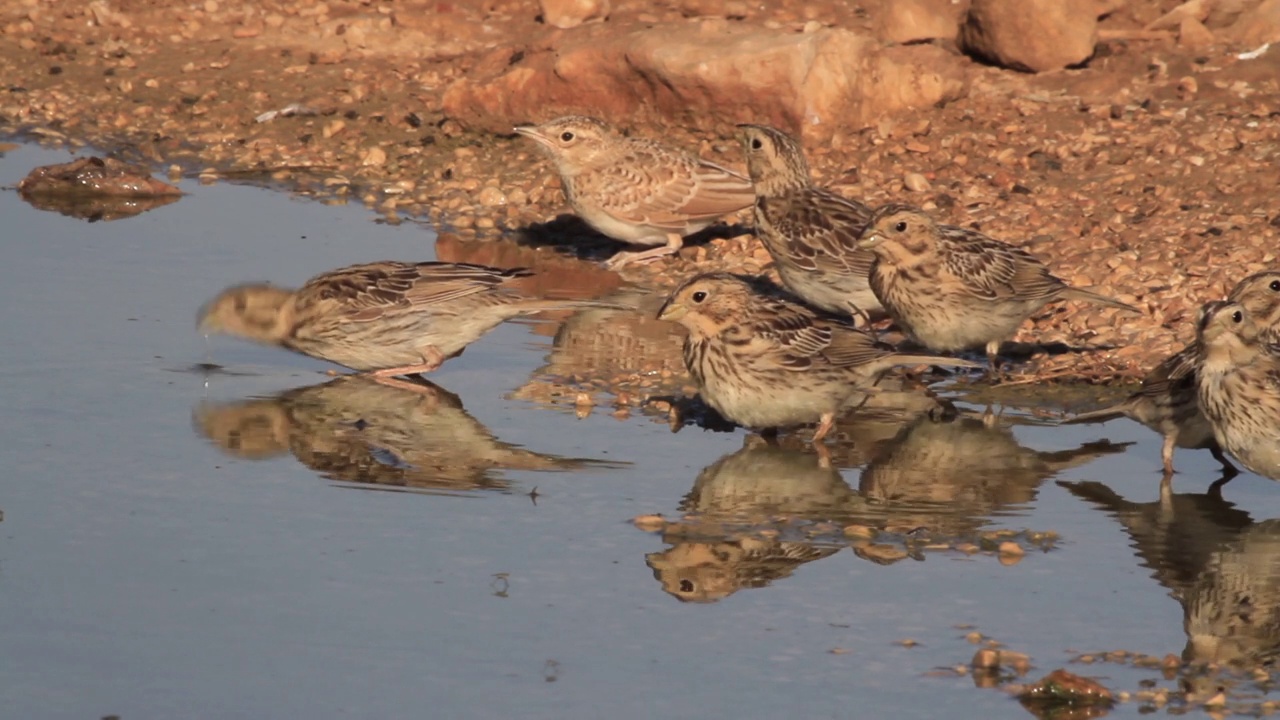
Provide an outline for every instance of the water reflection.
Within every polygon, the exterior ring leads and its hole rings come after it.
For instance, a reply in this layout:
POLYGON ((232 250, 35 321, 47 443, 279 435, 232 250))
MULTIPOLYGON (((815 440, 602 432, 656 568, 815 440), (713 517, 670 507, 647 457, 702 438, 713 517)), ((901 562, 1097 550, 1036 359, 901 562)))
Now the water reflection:
POLYGON ((599 300, 637 309, 628 311, 600 308, 583 308, 567 318, 556 330, 547 362, 532 373, 529 380, 511 395, 517 399, 547 402, 564 390, 563 384, 578 386, 589 383, 601 383, 616 390, 620 384, 630 383, 646 393, 660 390, 671 392, 687 381, 682 356, 683 329, 673 323, 657 320, 655 314, 665 298, 637 288, 619 288, 599 300))
POLYGON ((888 518, 949 533, 972 531, 974 520, 1034 501, 1041 483, 1059 473, 1090 462, 1102 456, 1123 452, 1131 443, 1115 443, 1105 440, 1084 443, 1070 450, 1039 451, 1020 444, 1006 422, 988 413, 979 417, 964 415, 942 424, 923 417, 906 426, 872 458, 860 477, 859 493, 880 506, 888 518))
POLYGON ((1130 502, 1101 482, 1063 483, 1070 492, 1096 505, 1118 520, 1129 535, 1136 555, 1183 608, 1183 626, 1188 639, 1181 658, 1192 667, 1192 674, 1184 678, 1184 684, 1201 684, 1198 669, 1211 665, 1242 672, 1273 663, 1280 651, 1280 519, 1257 522, 1245 511, 1222 498, 1218 484, 1205 493, 1173 493, 1170 484, 1162 485, 1160 499, 1146 503, 1130 502))
POLYGON ((940 419, 925 412, 862 412, 840 423, 838 436, 823 453, 792 436, 776 441, 748 435, 742 448, 721 458, 701 471, 679 506, 681 520, 662 524, 660 538, 671 547, 646 555, 646 563, 665 592, 683 601, 714 602, 745 588, 759 588, 791 575, 800 565, 830 556, 850 544, 859 558, 884 566, 908 558, 923 560, 925 551, 992 544, 982 533, 996 515, 1016 513, 1034 498, 1041 483, 1062 471, 1123 450, 1125 445, 1100 441, 1057 452, 1036 451, 1019 444, 1010 429, 994 418, 963 416, 940 419), (857 489, 851 486, 840 469, 863 467, 857 489))
POLYGON ((327 383, 289 390, 273 397, 199 405, 193 413, 196 430, 230 455, 257 460, 291 452, 302 464, 331 479, 345 482, 440 493, 480 490, 506 490, 511 484, 497 472, 503 470, 567 471, 591 467, 617 467, 616 463, 563 457, 531 451, 500 441, 464 409, 458 396, 426 380, 402 381, 390 386, 361 376, 345 376, 327 383))
POLYGON ((48 211, 91 222, 109 221, 127 218, 177 202, 181 196, 133 197, 87 196, 21 193, 21 198, 38 210, 48 211))

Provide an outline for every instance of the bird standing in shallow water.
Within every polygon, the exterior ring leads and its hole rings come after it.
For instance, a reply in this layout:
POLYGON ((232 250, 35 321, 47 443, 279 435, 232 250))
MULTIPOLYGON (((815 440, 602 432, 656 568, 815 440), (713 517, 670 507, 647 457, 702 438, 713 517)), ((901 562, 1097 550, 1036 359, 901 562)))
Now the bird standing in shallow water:
POLYGON ((1280 356, 1258 336, 1261 331, 1244 305, 1228 301, 1205 305, 1196 335, 1202 349, 1198 369, 1198 397, 1200 408, 1212 424, 1216 438, 1221 447, 1251 471, 1280 481, 1280 356))
MULTIPOLYGON (((1173 455, 1176 447, 1209 449, 1221 464, 1228 479, 1239 472, 1222 452, 1215 438, 1212 425, 1200 410, 1198 398, 1198 366, 1202 350, 1198 341, 1193 341, 1184 348, 1165 359, 1143 379, 1142 387, 1125 400, 1113 406, 1075 416, 1064 424, 1103 422, 1123 415, 1163 434, 1162 457, 1164 472, 1167 478, 1173 474, 1173 455)), ((1240 303, 1255 321, 1263 341, 1273 344, 1280 340, 1280 272, 1268 271, 1250 276, 1239 282, 1230 292, 1228 300, 1240 303)))
POLYGON ((1001 342, 1012 337, 1023 322, 1048 303, 1061 300, 1079 300, 1139 314, 1142 310, 1085 289, 1072 287, 1050 273, 1043 263, 1023 250, 972 231, 948 233, 919 208, 894 203, 878 208, 857 246, 873 251, 876 257, 871 269, 870 285, 890 316, 912 338, 933 351, 957 351, 984 347, 993 372, 1001 342))
POLYGON ((726 273, 710 273, 694 277, 675 289, 658 314, 658 318, 679 322, 690 332, 682 348, 686 366, 698 385, 702 398, 725 418, 751 428, 765 430, 819 422, 813 441, 817 444, 832 429, 837 411, 855 394, 871 391, 881 375, 894 366, 919 364, 978 367, 974 362, 959 359, 899 353, 837 316, 826 316, 764 287, 761 283, 726 273))
POLYGON ((791 137, 775 128, 759 125, 739 125, 749 172, 755 191, 754 215, 757 235, 774 260, 783 284, 804 301, 827 312, 865 314, 881 310, 881 304, 870 287, 868 277, 875 255, 869 250, 857 247, 857 241, 870 220, 873 211, 863 204, 814 185, 810 178, 808 165, 800 145, 791 137))
POLYGON ((668 148, 651 140, 625 137, 597 118, 568 115, 539 125, 515 127, 515 132, 535 140, 555 162, 566 197, 576 214, 596 231, 617 240, 641 246, 660 246, 646 251, 618 254, 606 264, 615 269, 630 263, 653 260, 679 251, 685 236, 706 228, 723 216, 750 206, 754 196, 750 181, 741 174, 683 152, 668 148))
POLYGON ((408 263, 388 261, 349 266, 315 276, 296 291, 267 284, 248 284, 229 287, 202 308, 197 322, 204 333, 223 333, 282 347, 383 378, 431 372, 508 318, 550 310, 617 305, 581 300, 553 300, 529 298, 506 286, 509 282, 533 274, 525 268, 501 269, 478 265, 437 262, 408 263))

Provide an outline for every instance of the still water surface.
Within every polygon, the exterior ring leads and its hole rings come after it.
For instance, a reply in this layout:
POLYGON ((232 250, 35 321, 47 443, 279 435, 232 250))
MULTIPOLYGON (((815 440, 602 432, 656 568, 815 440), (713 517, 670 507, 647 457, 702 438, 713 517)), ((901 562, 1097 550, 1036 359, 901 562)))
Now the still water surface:
MULTIPOLYGON (((130 219, 92 223, 30 208, 12 192, 0 193, 4 261, 0 266, 2 408, 0 412, 0 703, 4 716, 29 718, 314 717, 566 718, 717 717, 1030 718, 1017 702, 966 677, 925 675, 970 660, 965 624, 1032 656, 1031 680, 1063 665, 1127 691, 1153 675, 1117 665, 1067 665, 1074 652, 1125 649, 1157 655, 1190 651, 1268 657, 1280 643, 1275 617, 1279 539, 1280 494, 1271 482, 1246 474, 1224 487, 1224 500, 1202 495, 1218 473, 1208 453, 1180 451, 1174 501, 1158 505, 1159 439, 1131 422, 1058 428, 1027 424, 1015 407, 993 428, 974 420, 865 430, 888 449, 873 460, 854 451, 843 467, 823 468, 812 453, 744 446, 745 433, 680 432, 639 414, 619 420, 604 406, 582 420, 568 409, 513 399, 513 391, 548 361, 552 334, 527 323, 502 326, 430 377, 439 389, 417 394, 331 378, 324 363, 222 337, 208 343, 193 330, 196 309, 227 284, 254 279, 295 285, 319 272, 357 261, 432 259, 435 237, 421 226, 376 224, 364 207, 323 205, 254 187, 183 182, 183 200, 130 219), (960 538, 996 528, 1057 532, 1061 541, 1008 567, 988 555, 940 551, 882 565, 852 551, 838 529, 848 522, 928 529, 960 538), (629 519, 649 512, 688 520, 661 533, 642 532, 629 519), (1241 588, 1256 619, 1240 622, 1241 588), (1104 437, 1127 448, 1087 445, 1104 437)), ((0 184, 11 186, 33 166, 67 160, 67 153, 24 147, 0 157, 0 184)), ((1137 717, 1139 704, 1128 702, 1110 716, 1137 717)))

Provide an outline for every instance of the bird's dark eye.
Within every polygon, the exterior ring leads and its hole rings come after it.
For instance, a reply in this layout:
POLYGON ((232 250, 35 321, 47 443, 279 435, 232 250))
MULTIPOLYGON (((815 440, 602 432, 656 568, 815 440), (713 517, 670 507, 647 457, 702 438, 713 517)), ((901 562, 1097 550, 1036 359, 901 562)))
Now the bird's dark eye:
POLYGON ((707 297, 707 293, 703 291, 698 291, 692 294, 692 300, 696 303, 700 303, 704 301, 707 297))
POLYGON ((561 141, 566 143, 571 142, 575 137, 574 133, 570 131, 564 131, 560 136, 561 141))
POLYGON ((751 148, 754 150, 759 150, 763 148, 763 142, 758 138, 753 138, 751 141, 751 148))
POLYGON ((908 226, 905 221, 898 221, 894 226, 894 230, 900 233, 906 231, 908 226))
POLYGON ((690 593, 694 591, 695 587, 694 583, 691 581, 686 579, 682 579, 679 584, 680 591, 683 593, 690 593))
POLYGON ((1243 314, 1239 309, 1232 314, 1231 318, 1232 322, 1238 324, 1243 321, 1243 314))
POLYGON ((1280 291, 1280 280, 1274 280, 1269 284, 1269 288, 1273 291, 1280 291))

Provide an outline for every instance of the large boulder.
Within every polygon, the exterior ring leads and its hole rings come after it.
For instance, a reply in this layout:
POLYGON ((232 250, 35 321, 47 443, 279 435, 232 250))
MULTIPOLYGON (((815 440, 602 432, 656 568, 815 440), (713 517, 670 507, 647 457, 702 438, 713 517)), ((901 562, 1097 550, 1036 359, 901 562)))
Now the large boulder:
POLYGON ((880 6, 871 11, 875 20, 873 24, 877 37, 894 43, 909 43, 936 39, 953 40, 957 37, 959 25, 966 12, 968 3, 950 0, 885 0, 880 6))
POLYGON ((1250 47, 1262 45, 1264 43, 1280 43, 1280 0, 1262 0, 1264 1, 1242 13, 1236 21, 1227 30, 1228 37, 1250 47))
POLYGON ((540 0, 543 21, 549 25, 560 28, 573 28, 591 20, 603 20, 609 15, 611 8, 610 0, 540 0))
POLYGON ((1097 39, 1098 5, 1088 0, 973 0, 960 29, 959 40, 963 50, 979 58, 1004 67, 1035 72, 1054 70, 1082 63, 1093 55, 1097 39))
POLYGON ((553 46, 530 50, 508 62, 492 62, 450 85, 443 97, 445 114, 468 126, 506 133, 514 123, 578 112, 608 118, 671 119, 695 126, 733 122, 765 122, 800 133, 807 140, 828 140, 839 130, 860 129, 885 114, 929 106, 961 97, 967 90, 966 64, 941 48, 930 46, 885 46, 873 38, 847 30, 821 28, 808 32, 748 28, 723 21, 711 20, 615 34, 604 24, 589 25, 563 34, 553 46))

